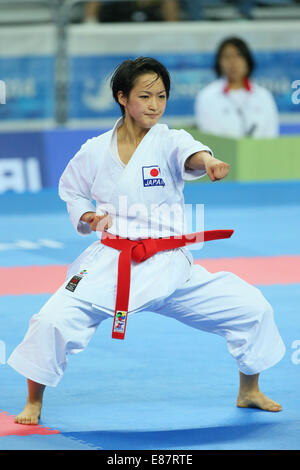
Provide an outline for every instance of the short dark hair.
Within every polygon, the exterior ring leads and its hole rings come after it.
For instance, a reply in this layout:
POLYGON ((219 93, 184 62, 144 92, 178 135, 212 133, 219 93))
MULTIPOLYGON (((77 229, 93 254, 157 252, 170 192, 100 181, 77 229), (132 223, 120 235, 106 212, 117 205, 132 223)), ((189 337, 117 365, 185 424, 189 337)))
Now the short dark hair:
POLYGON ((248 72, 247 77, 250 77, 255 67, 255 62, 252 54, 246 42, 241 39, 237 37, 230 37, 223 40, 219 46, 217 50, 215 61, 215 66, 214 66, 217 76, 220 77, 222 76, 222 72, 220 66, 220 58, 224 48, 228 45, 232 45, 237 48, 246 61, 248 66, 248 72))
POLYGON ((122 91, 126 97, 129 97, 130 92, 134 86, 136 78, 144 74, 153 72, 162 79, 166 90, 167 99, 169 98, 170 86, 170 76, 165 66, 155 59, 148 57, 139 57, 133 60, 129 59, 124 61, 116 67, 112 75, 110 83, 114 99, 119 105, 124 116, 125 111, 124 106, 121 105, 118 100, 118 92, 122 91))

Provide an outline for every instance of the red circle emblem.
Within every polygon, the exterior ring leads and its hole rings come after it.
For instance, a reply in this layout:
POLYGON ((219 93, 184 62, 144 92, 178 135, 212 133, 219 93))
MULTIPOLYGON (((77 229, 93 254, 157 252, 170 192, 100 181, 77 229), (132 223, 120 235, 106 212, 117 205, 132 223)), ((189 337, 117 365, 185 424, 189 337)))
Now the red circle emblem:
POLYGON ((153 178, 154 177, 158 176, 159 172, 156 168, 152 168, 154 169, 151 169, 150 174, 153 178))

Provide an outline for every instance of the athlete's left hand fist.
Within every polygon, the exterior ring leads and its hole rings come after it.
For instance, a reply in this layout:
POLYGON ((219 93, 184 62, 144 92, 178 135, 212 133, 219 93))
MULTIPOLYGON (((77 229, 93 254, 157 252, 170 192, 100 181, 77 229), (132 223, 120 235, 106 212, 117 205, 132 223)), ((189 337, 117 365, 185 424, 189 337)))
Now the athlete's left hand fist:
POLYGON ((211 157, 205 161, 205 166, 207 174, 211 180, 212 181, 216 181, 224 178, 228 175, 230 166, 226 163, 213 157, 211 157))

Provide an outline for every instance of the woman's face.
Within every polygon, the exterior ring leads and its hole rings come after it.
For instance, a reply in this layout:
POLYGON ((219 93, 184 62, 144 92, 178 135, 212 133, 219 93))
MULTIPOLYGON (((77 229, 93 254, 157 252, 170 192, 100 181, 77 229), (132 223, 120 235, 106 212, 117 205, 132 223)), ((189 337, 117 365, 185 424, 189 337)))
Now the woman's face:
POLYGON ((154 73, 145 73, 137 78, 128 98, 121 92, 119 92, 119 101, 125 108, 125 115, 132 119, 138 127, 148 129, 152 127, 157 123, 164 113, 166 107, 167 97, 165 86, 161 78, 154 73))
POLYGON ((237 82, 241 81, 247 77, 248 73, 248 65, 246 60, 240 52, 234 45, 228 44, 223 49, 220 56, 219 60, 219 64, 221 71, 222 75, 226 77, 230 82, 237 82))

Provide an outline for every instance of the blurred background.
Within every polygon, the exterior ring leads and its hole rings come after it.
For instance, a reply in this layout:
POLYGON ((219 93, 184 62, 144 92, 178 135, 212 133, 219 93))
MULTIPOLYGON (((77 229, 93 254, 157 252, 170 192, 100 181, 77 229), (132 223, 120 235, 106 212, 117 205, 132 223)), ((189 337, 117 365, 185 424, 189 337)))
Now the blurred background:
MULTIPOLYGON (((197 93, 216 78, 213 66, 216 48, 223 39, 233 34, 247 42, 254 56, 256 64, 253 79, 272 93, 280 115, 280 137, 300 136, 300 0, 141 0, 137 1, 117 0, 89 1, 67 0, 38 1, 34 0, 0 0, 0 193, 8 191, 34 191, 57 186, 59 176, 69 159, 86 139, 110 128, 119 115, 119 109, 112 99, 109 87, 109 76, 116 65, 125 59, 145 55, 152 56, 162 61, 170 71, 172 79, 171 96, 164 119, 170 126, 195 128, 194 104, 197 93)), ((300 177, 295 171, 293 162, 292 178, 300 177)))

